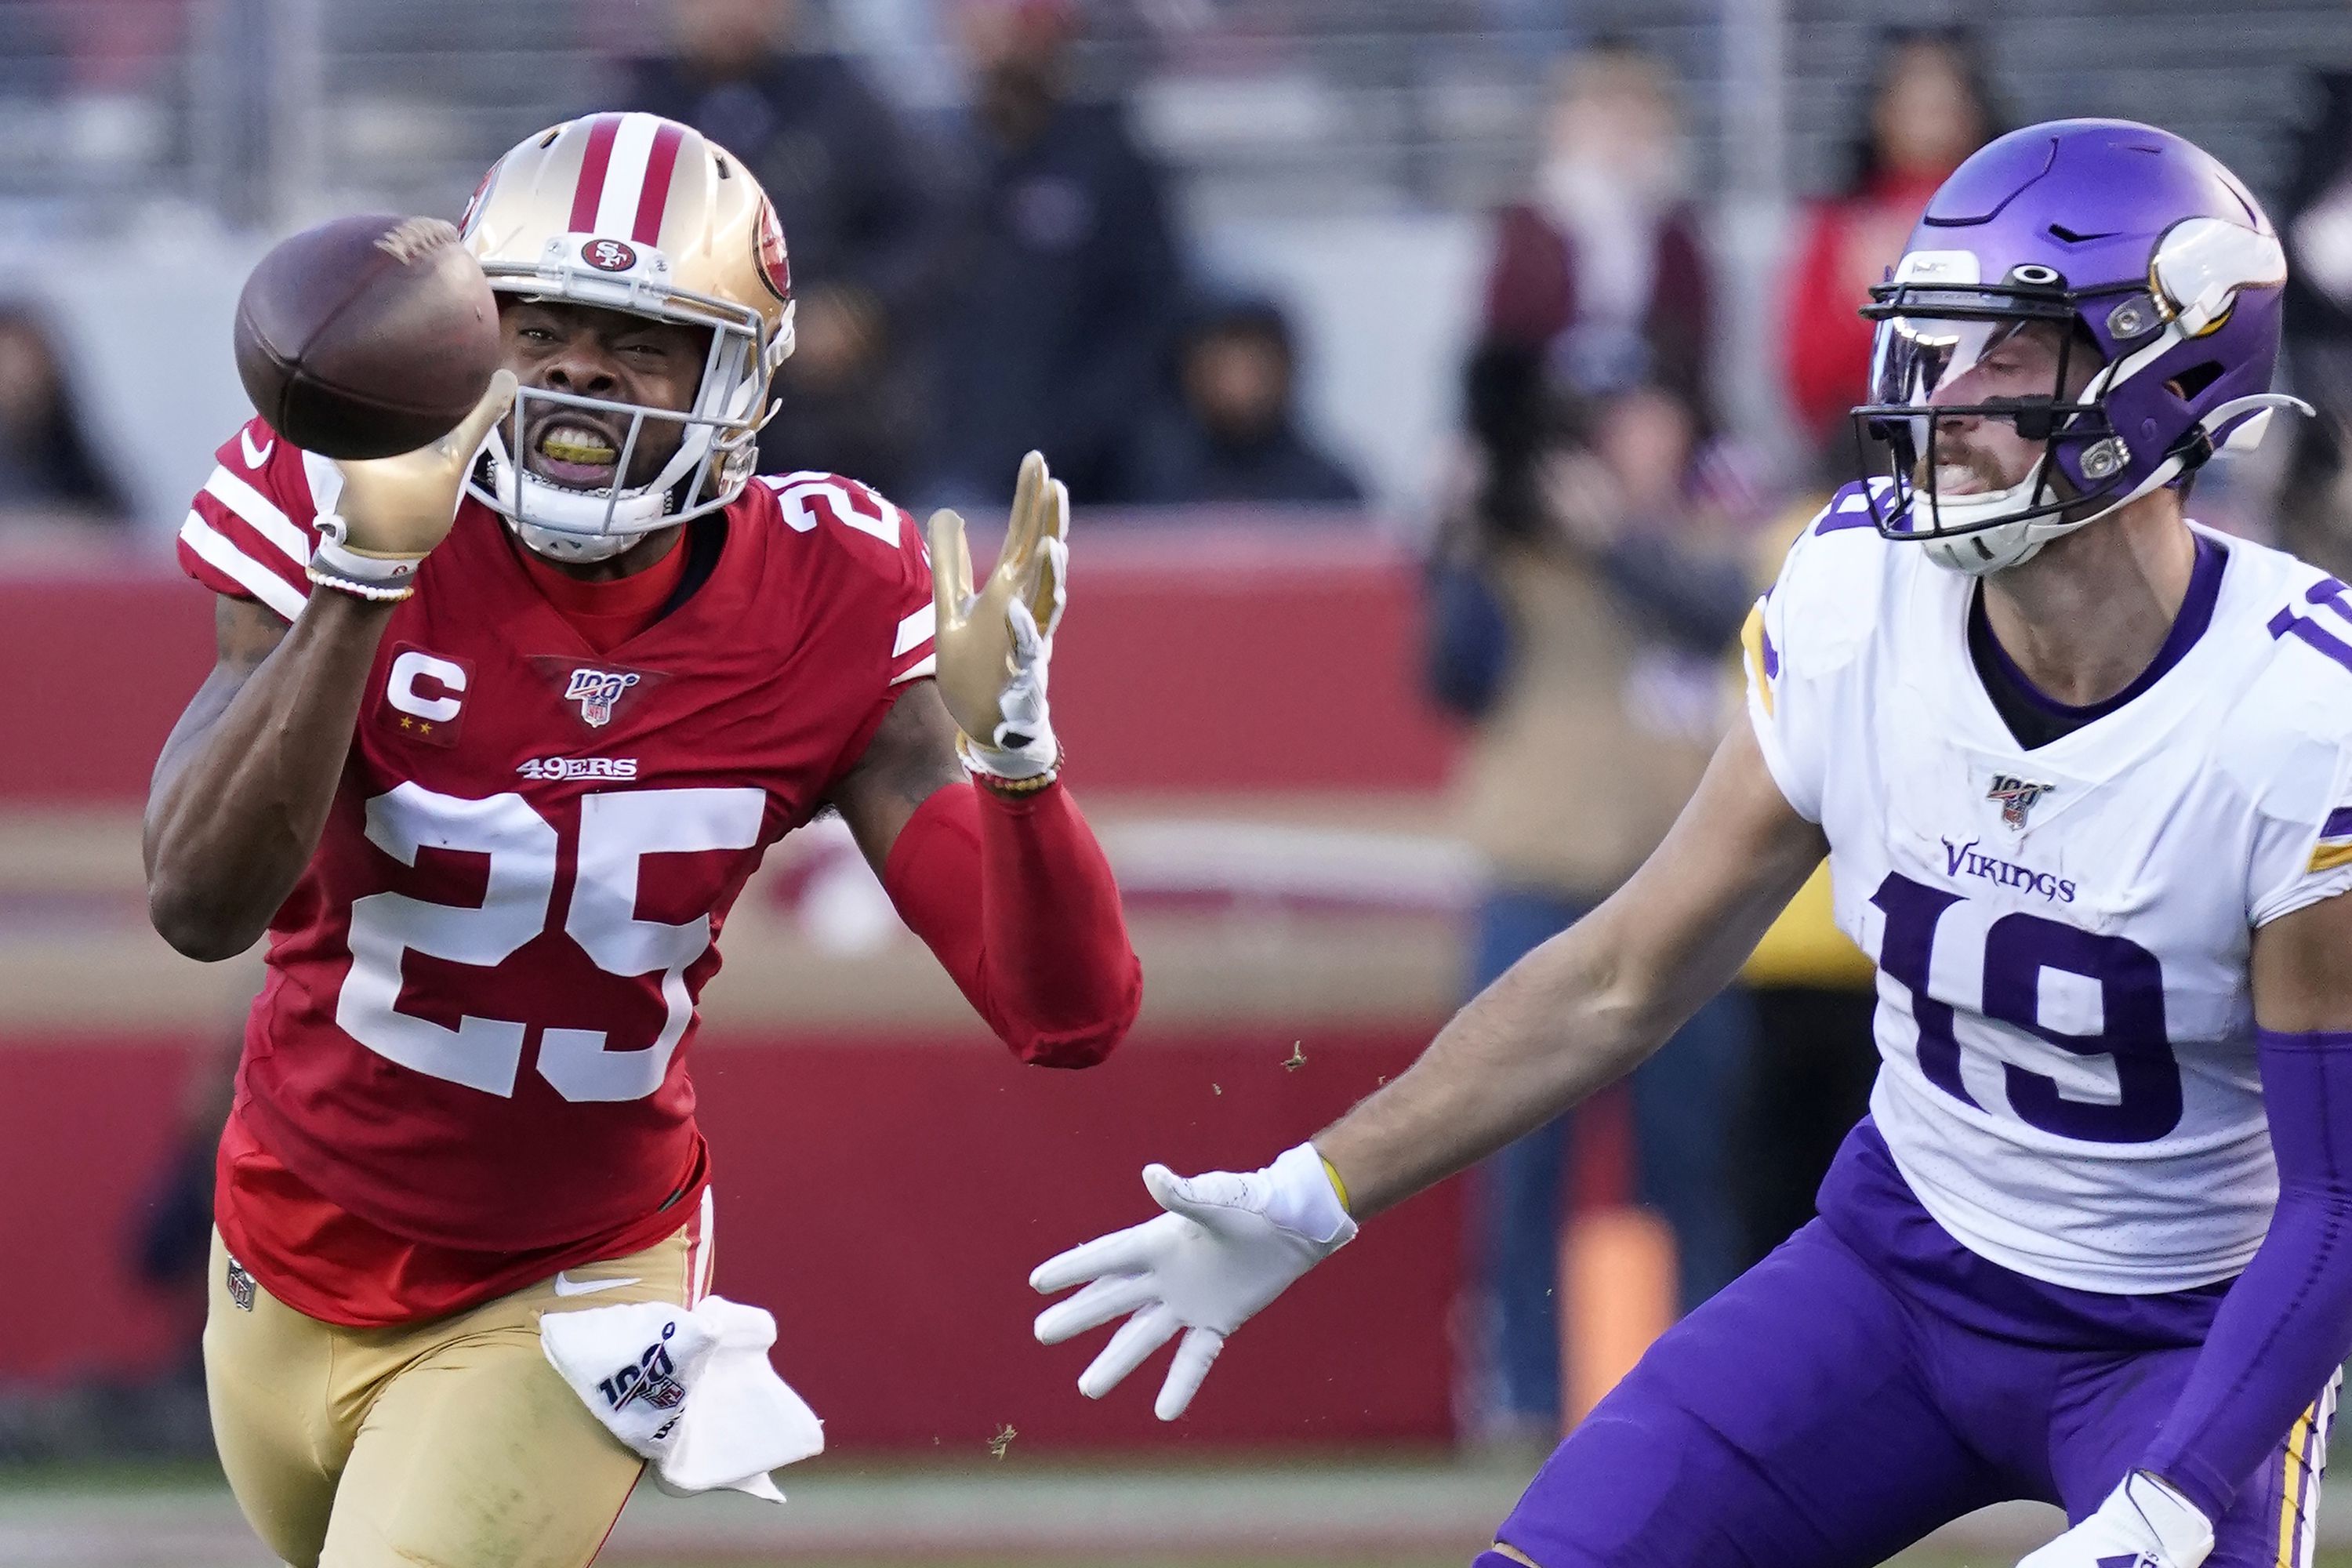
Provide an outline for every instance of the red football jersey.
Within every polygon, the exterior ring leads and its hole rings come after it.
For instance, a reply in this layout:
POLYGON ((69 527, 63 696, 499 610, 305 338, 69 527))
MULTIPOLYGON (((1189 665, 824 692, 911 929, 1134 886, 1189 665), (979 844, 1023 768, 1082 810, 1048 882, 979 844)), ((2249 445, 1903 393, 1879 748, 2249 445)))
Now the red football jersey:
MULTIPOLYGON (((932 670, 929 569, 913 520, 859 484, 825 474, 757 479, 724 513, 725 539, 708 580, 672 613, 599 656, 542 595, 500 518, 470 499, 394 615, 371 673, 349 761, 313 860, 270 926, 265 984, 249 1015, 237 1112, 257 1141, 303 1184, 371 1226, 424 1244, 488 1253, 541 1252, 631 1226, 699 1180, 693 1091, 683 1064, 725 914, 768 846, 807 819, 866 746, 901 684, 932 670)), ((332 509, 339 474, 255 420, 228 443, 179 535, 182 564, 205 585, 299 615, 316 514, 332 509)))

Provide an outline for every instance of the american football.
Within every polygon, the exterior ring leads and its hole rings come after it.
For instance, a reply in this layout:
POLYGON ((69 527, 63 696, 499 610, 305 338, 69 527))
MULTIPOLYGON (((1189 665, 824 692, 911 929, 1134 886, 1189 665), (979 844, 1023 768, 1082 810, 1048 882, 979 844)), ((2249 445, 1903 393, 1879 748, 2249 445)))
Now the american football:
POLYGON ((484 391, 498 363, 499 332, 496 301, 479 266, 444 219, 361 214, 333 220, 290 237, 269 251, 250 275, 240 297, 235 322, 235 360, 247 394, 265 421, 303 449, 337 458, 363 459, 391 456, 433 442, 456 426, 484 391))

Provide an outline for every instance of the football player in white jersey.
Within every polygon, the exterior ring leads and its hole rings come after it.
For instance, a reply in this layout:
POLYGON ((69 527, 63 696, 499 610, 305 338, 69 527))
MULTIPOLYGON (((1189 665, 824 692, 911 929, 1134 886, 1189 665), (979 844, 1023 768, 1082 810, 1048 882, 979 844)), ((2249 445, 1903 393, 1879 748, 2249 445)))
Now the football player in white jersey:
POLYGON ((1727 980, 1826 850, 1840 924, 1878 962, 1880 1073, 1872 1105, 1822 1188, 1820 1217, 1664 1337, 1548 1462, 1476 1567, 1868 1568, 1948 1520, 2004 1498, 2061 1504, 2072 1527, 2026 1559, 2030 1568, 2186 1568, 2307 1563, 2337 1370, 2352 1347, 2352 593, 2315 568, 2187 520, 2189 481, 2221 445, 2255 440, 2272 411, 2284 259, 2273 228, 2238 180, 2196 146, 2147 125, 2075 120, 2021 130, 1978 153, 1943 185, 1868 313, 1879 321, 1871 404, 1855 411, 1892 458, 1887 473, 1844 489, 1801 539, 1747 628, 1748 707, 1673 834, 1617 897, 1521 962, 1454 1018, 1410 1072, 1258 1173, 1144 1173, 1165 1215, 1052 1258, 1032 1279, 1041 1292, 1086 1286, 1037 1319, 1046 1343, 1127 1317, 1079 1384, 1098 1397, 1181 1331, 1157 1411, 1180 1415, 1231 1331, 1376 1214, 1543 1123, 1632 1068, 1727 980))

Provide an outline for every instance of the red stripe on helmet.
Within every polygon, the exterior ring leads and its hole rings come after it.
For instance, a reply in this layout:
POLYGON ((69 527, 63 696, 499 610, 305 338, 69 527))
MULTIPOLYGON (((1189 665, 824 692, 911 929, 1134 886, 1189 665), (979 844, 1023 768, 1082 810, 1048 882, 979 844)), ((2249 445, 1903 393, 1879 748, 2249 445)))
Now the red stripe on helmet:
POLYGON ((656 245, 685 128, 674 122, 664 121, 656 132, 648 157, 646 175, 635 217, 632 237, 639 244, 656 245))
POLYGON ((575 233, 593 232, 621 115, 608 114, 596 117, 592 122, 570 216, 569 228, 575 233))

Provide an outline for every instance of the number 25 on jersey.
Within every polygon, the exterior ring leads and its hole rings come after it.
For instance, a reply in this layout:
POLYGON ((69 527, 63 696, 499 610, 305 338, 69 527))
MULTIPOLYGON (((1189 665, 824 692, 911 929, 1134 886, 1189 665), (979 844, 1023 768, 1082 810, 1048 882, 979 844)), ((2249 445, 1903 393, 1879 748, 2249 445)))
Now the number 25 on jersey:
MULTIPOLYGON (((487 886, 478 907, 448 906, 390 891, 354 900, 348 940, 352 961, 336 1005, 336 1024, 372 1051, 418 1072, 502 1097, 513 1094, 529 1023, 466 1014, 454 1028, 398 1010, 404 959, 410 951, 457 964, 494 968, 548 928, 560 849, 558 830, 518 793, 467 800, 404 783, 365 805, 366 837, 402 864, 413 867, 425 847, 487 857, 487 886)), ((564 1098, 576 1101, 623 1101, 650 1096, 659 1086, 693 1013, 684 974, 711 944, 709 915, 679 923, 636 918, 640 862, 647 855, 752 848, 760 842, 766 796, 759 788, 656 789, 588 794, 579 800, 577 876, 561 929, 600 969, 629 978, 659 972, 667 1010, 663 1026, 650 1045, 611 1050, 603 1030, 547 1027, 536 1068, 564 1098)))

